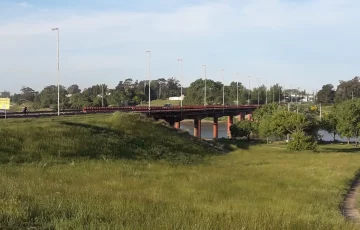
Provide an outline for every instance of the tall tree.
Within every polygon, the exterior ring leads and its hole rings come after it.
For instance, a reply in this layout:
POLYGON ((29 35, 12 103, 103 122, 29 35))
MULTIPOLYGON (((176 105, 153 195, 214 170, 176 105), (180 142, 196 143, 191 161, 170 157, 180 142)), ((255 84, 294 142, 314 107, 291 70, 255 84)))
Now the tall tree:
POLYGON ((340 83, 337 87, 337 89, 335 95, 335 100, 336 102, 340 102, 354 98, 359 98, 360 96, 360 79, 359 77, 355 77, 351 80, 347 81, 340 81, 340 83))
POLYGON ((325 84, 327 85, 323 85, 321 90, 318 91, 317 96, 317 101, 318 103, 322 103, 329 104, 334 102, 335 97, 335 93, 334 86, 331 84, 325 84))
POLYGON ((74 85, 69 86, 67 89, 68 94, 77 94, 81 92, 81 91, 78 85, 76 84, 72 84, 74 85))
POLYGON ((342 137, 347 137, 349 141, 350 137, 355 137, 356 146, 357 144, 357 140, 359 135, 360 125, 360 99, 355 99, 357 100, 349 100, 341 103, 336 106, 335 114, 336 118, 337 124, 336 128, 342 137))

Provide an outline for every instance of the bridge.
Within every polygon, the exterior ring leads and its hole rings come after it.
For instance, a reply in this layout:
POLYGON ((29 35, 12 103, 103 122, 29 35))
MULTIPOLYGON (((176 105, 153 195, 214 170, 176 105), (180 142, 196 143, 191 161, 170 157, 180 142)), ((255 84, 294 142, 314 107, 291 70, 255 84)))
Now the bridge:
POLYGON ((247 117, 248 120, 251 120, 251 117, 254 110, 258 108, 258 105, 243 105, 239 106, 187 106, 179 107, 181 106, 161 107, 115 107, 111 108, 95 107, 87 107, 82 111, 91 113, 98 112, 108 111, 110 110, 115 111, 132 112, 141 113, 147 116, 156 120, 162 119, 168 122, 172 126, 180 130, 180 121, 187 119, 194 119, 194 136, 201 138, 201 120, 205 118, 212 117, 213 119, 213 139, 218 138, 218 118, 220 117, 227 116, 227 131, 228 137, 231 137, 230 128, 234 121, 234 117, 238 117, 238 120, 243 120, 247 117))
MULTIPOLYGON (((161 119, 167 121, 172 126, 180 130, 180 121, 187 119, 194 119, 194 136, 201 138, 201 119, 212 117, 213 119, 213 138, 218 138, 218 118, 220 117, 227 116, 227 132, 229 137, 231 136, 230 127, 233 123, 235 116, 239 120, 243 120, 246 118, 250 121, 253 112, 259 105, 242 105, 240 106, 187 106, 179 107, 181 106, 162 107, 164 106, 156 107, 141 107, 137 106, 129 107, 84 107, 83 109, 67 110, 60 111, 60 115, 75 115, 103 113, 113 113, 117 111, 139 113, 143 114, 150 118, 157 120, 161 119)), ((30 112, 26 114, 20 112, 10 113, 5 115, 9 118, 29 118, 34 117, 57 116, 57 112, 53 111, 37 111, 33 112, 30 112)), ((6 118, 4 113, 0 113, 0 118, 6 118)))

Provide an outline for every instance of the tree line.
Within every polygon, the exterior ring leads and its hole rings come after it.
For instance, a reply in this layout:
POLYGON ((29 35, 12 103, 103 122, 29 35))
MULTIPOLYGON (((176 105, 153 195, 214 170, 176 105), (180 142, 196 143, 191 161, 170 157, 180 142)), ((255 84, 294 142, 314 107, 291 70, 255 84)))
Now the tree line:
MULTIPOLYGON (((74 108, 78 108, 86 106, 114 106, 137 105, 147 102, 149 99, 149 90, 151 100, 155 100, 160 99, 165 100, 171 97, 180 97, 181 86, 178 80, 174 78, 161 78, 150 81, 150 87, 147 80, 140 81, 129 78, 119 82, 115 88, 111 89, 105 84, 98 84, 81 90, 76 83, 68 87, 63 86, 59 86, 60 105, 62 109, 74 108)), ((205 80, 200 78, 191 83, 189 87, 183 87, 184 105, 204 105, 202 104, 214 105, 223 103, 223 92, 225 105, 246 104, 264 104, 276 102, 298 101, 310 94, 305 91, 301 91, 298 89, 285 89, 279 84, 275 84, 268 87, 263 85, 248 90, 244 84, 233 81, 228 85, 224 86, 222 82, 216 81, 209 79, 206 80, 206 102, 205 99, 205 80)), ((7 91, 0 93, 0 97, 10 97, 12 102, 20 105, 26 102, 33 102, 35 108, 57 108, 57 97, 58 91, 55 85, 46 86, 46 87, 39 92, 27 86, 22 87, 19 93, 12 94, 7 91)), ((330 103, 341 102, 351 98, 360 97, 360 78, 356 77, 348 81, 341 81, 336 90, 331 84, 324 85, 315 96, 317 103, 330 103)))

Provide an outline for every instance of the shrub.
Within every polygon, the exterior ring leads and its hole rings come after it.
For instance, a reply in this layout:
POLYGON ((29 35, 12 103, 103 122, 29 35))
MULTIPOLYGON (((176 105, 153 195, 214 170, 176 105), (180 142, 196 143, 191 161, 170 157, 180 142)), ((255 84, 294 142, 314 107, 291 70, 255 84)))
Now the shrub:
POLYGON ((311 150, 315 151, 317 146, 317 144, 313 136, 309 136, 304 133, 306 132, 300 131, 295 131, 291 136, 292 138, 289 143, 288 142, 287 148, 292 151, 311 150))

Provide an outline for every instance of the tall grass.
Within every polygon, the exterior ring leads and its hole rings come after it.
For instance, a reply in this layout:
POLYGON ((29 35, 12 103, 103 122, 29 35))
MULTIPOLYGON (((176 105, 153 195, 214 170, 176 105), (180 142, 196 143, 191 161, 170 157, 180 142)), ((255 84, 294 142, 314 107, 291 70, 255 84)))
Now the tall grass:
MULTIPOLYGON (((139 130, 134 130, 132 119, 138 120, 138 118, 120 114, 114 117, 98 116, 93 117, 30 121, 17 124, 7 124, 6 130, 13 135, 6 140, 15 144, 24 142, 30 145, 25 152, 25 147, 19 148, 22 155, 27 156, 37 150, 43 158, 37 161, 30 157, 28 163, 16 164, 14 160, 0 166, 0 228, 9 229, 24 229, 32 227, 40 229, 302 229, 358 229, 359 227, 344 220, 341 214, 339 206, 349 182, 359 168, 360 155, 350 149, 324 147, 322 153, 299 152, 295 154, 287 152, 282 145, 254 145, 234 144, 237 150, 225 155, 206 155, 206 161, 194 161, 190 164, 180 159, 184 164, 168 163, 178 161, 171 154, 164 158, 151 148, 159 148, 185 155, 185 150, 195 155, 202 151, 204 156, 206 152, 211 151, 192 139, 180 136, 174 131, 165 127, 144 121, 138 123, 139 130), (78 141, 92 145, 80 154, 74 151, 66 157, 59 157, 50 146, 65 147, 66 143, 77 138, 81 134, 85 136, 78 141), (102 142, 110 138, 113 141, 118 140, 123 146, 121 150, 128 151, 140 158, 148 159, 149 153, 154 153, 156 157, 151 159, 167 159, 141 161, 121 155, 101 151, 119 150, 102 142), (47 130, 43 136, 34 138, 24 133, 32 133, 40 127, 47 130), (47 160, 46 151, 54 152, 48 155, 63 159, 62 164, 47 160), (56 141, 65 131, 68 136, 73 131, 78 135, 56 141), (151 146, 145 154, 146 148, 141 149, 138 139, 151 146), (103 135, 110 135, 97 143, 97 139, 103 135), (89 159, 83 157, 86 151, 90 152, 89 159), (39 143, 32 146, 28 138, 39 143), (181 146, 194 142, 194 147, 181 146), (23 133, 23 139, 19 140, 20 136, 13 133, 23 133), (99 150, 104 157, 94 154, 99 150), (160 138, 161 131, 168 136, 160 138), (149 133, 151 129, 154 133, 154 137, 149 133), (61 132, 58 136, 51 132, 61 132), (20 126, 29 128, 20 130, 20 126), (58 143, 50 145, 48 141, 58 143), (40 142, 44 147, 38 147, 40 142)), ((2 149, 1 156, 6 152, 2 149)))
POLYGON ((96 159, 105 158, 116 159, 123 158, 132 159, 169 160, 176 163, 191 163, 201 161, 205 155, 215 153, 209 148, 198 141, 194 141, 189 135, 162 125, 158 125, 151 121, 143 118, 137 114, 126 114, 116 113, 111 115, 69 117, 60 119, 56 118, 48 119, 16 120, 9 123, 2 121, 0 132, 0 138, 1 142, 0 151, 0 163, 18 163, 38 161, 57 161, 70 158, 87 158, 96 159))

